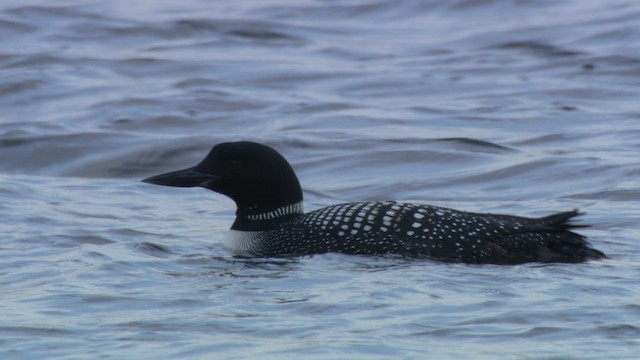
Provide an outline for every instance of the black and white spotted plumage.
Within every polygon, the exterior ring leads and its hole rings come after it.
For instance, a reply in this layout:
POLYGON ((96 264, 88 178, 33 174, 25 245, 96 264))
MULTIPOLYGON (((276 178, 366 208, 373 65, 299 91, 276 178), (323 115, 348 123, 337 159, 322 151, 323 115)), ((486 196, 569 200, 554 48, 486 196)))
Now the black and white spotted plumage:
POLYGON ((237 255, 246 256, 277 257, 300 256, 333 252, 366 255, 394 254, 408 257, 427 258, 450 262, 505 264, 532 262, 576 262, 605 257, 603 253, 590 247, 582 235, 570 230, 578 226, 568 222, 579 213, 575 211, 556 214, 541 218, 529 218, 506 215, 473 213, 426 205, 399 203, 394 201, 349 203, 330 206, 304 214, 302 206, 302 193, 295 174, 286 160, 274 150, 266 146, 248 142, 222 144, 215 146, 205 160, 196 167, 161 175, 143 180, 152 183, 171 186, 201 186, 224 194, 235 200, 238 208, 236 221, 223 241, 224 246, 237 255))

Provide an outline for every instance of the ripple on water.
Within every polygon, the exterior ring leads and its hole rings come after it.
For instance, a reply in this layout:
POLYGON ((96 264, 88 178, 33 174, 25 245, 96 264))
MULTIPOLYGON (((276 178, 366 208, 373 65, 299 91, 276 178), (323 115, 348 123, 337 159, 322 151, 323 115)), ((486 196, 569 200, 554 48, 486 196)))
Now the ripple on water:
POLYGON ((139 2, 7 1, 0 3, 0 146, 0 262, 2 358, 132 357, 147 358, 425 358, 637 358, 639 330, 638 212, 633 204, 638 198, 638 57, 636 48, 638 4, 595 0, 587 2, 402 1, 392 2, 204 2, 196 0, 139 2), (582 230, 610 259, 570 265, 472 266, 386 257, 372 258, 331 254, 293 259, 244 259, 232 257, 219 243, 234 217, 234 202, 201 189, 173 189, 147 186, 138 180, 153 174, 197 164, 215 143, 244 139, 259 141, 280 150, 298 171, 309 209, 352 200, 406 199, 472 211, 534 215, 578 207, 587 213, 581 220, 593 226, 582 230))

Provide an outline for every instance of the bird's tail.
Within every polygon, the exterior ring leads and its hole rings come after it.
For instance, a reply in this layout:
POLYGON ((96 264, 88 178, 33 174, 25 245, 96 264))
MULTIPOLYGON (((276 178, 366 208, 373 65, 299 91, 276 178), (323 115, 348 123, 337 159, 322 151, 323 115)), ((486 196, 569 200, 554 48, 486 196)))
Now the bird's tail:
POLYGON ((566 230, 578 228, 585 228, 591 226, 587 224, 576 224, 572 222, 576 219, 576 217, 584 215, 584 213, 580 212, 576 208, 576 210, 558 213, 543 217, 538 219, 539 221, 539 225, 550 228, 561 230, 566 230))
POLYGON ((589 243, 583 235, 570 231, 573 229, 591 227, 587 224, 576 224, 572 222, 577 216, 584 215, 577 210, 553 214, 545 217, 539 218, 540 231, 547 231, 557 233, 557 240, 548 244, 552 251, 556 256, 562 254, 577 261, 581 261, 587 259, 598 259, 607 257, 604 253, 591 247, 589 243))

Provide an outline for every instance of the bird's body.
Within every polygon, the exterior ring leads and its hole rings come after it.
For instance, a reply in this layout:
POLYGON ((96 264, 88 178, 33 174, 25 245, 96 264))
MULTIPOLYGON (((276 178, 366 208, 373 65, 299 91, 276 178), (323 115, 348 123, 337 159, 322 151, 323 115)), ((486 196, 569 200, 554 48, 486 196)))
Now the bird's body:
POLYGON ((450 262, 505 264, 533 262, 576 262, 605 257, 603 253, 590 247, 582 235, 570 230, 579 226, 569 222, 578 212, 564 212, 540 218, 529 218, 507 215, 474 213, 420 204, 399 203, 394 201, 347 203, 325 207, 305 214, 302 205, 302 192, 294 172, 286 160, 274 150, 264 145, 248 142, 218 144, 203 161, 195 167, 146 179, 143 181, 168 186, 201 186, 226 195, 235 200, 238 207, 236 220, 222 243, 236 255, 270 257, 302 256, 332 252, 366 255, 378 255, 393 254, 417 258, 427 258, 450 262))

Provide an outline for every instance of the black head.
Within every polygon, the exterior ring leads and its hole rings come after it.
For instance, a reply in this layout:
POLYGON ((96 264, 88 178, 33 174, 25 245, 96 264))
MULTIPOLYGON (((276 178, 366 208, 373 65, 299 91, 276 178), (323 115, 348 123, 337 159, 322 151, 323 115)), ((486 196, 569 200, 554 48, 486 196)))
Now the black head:
POLYGON ((238 207, 238 212, 246 214, 258 214, 267 212, 277 208, 301 202, 302 198, 302 191, 297 178, 290 164, 276 151, 268 146, 256 143, 243 141, 215 145, 205 159, 194 167, 155 176, 141 180, 144 182, 161 185, 179 187, 203 187, 225 195, 233 199, 238 207))

